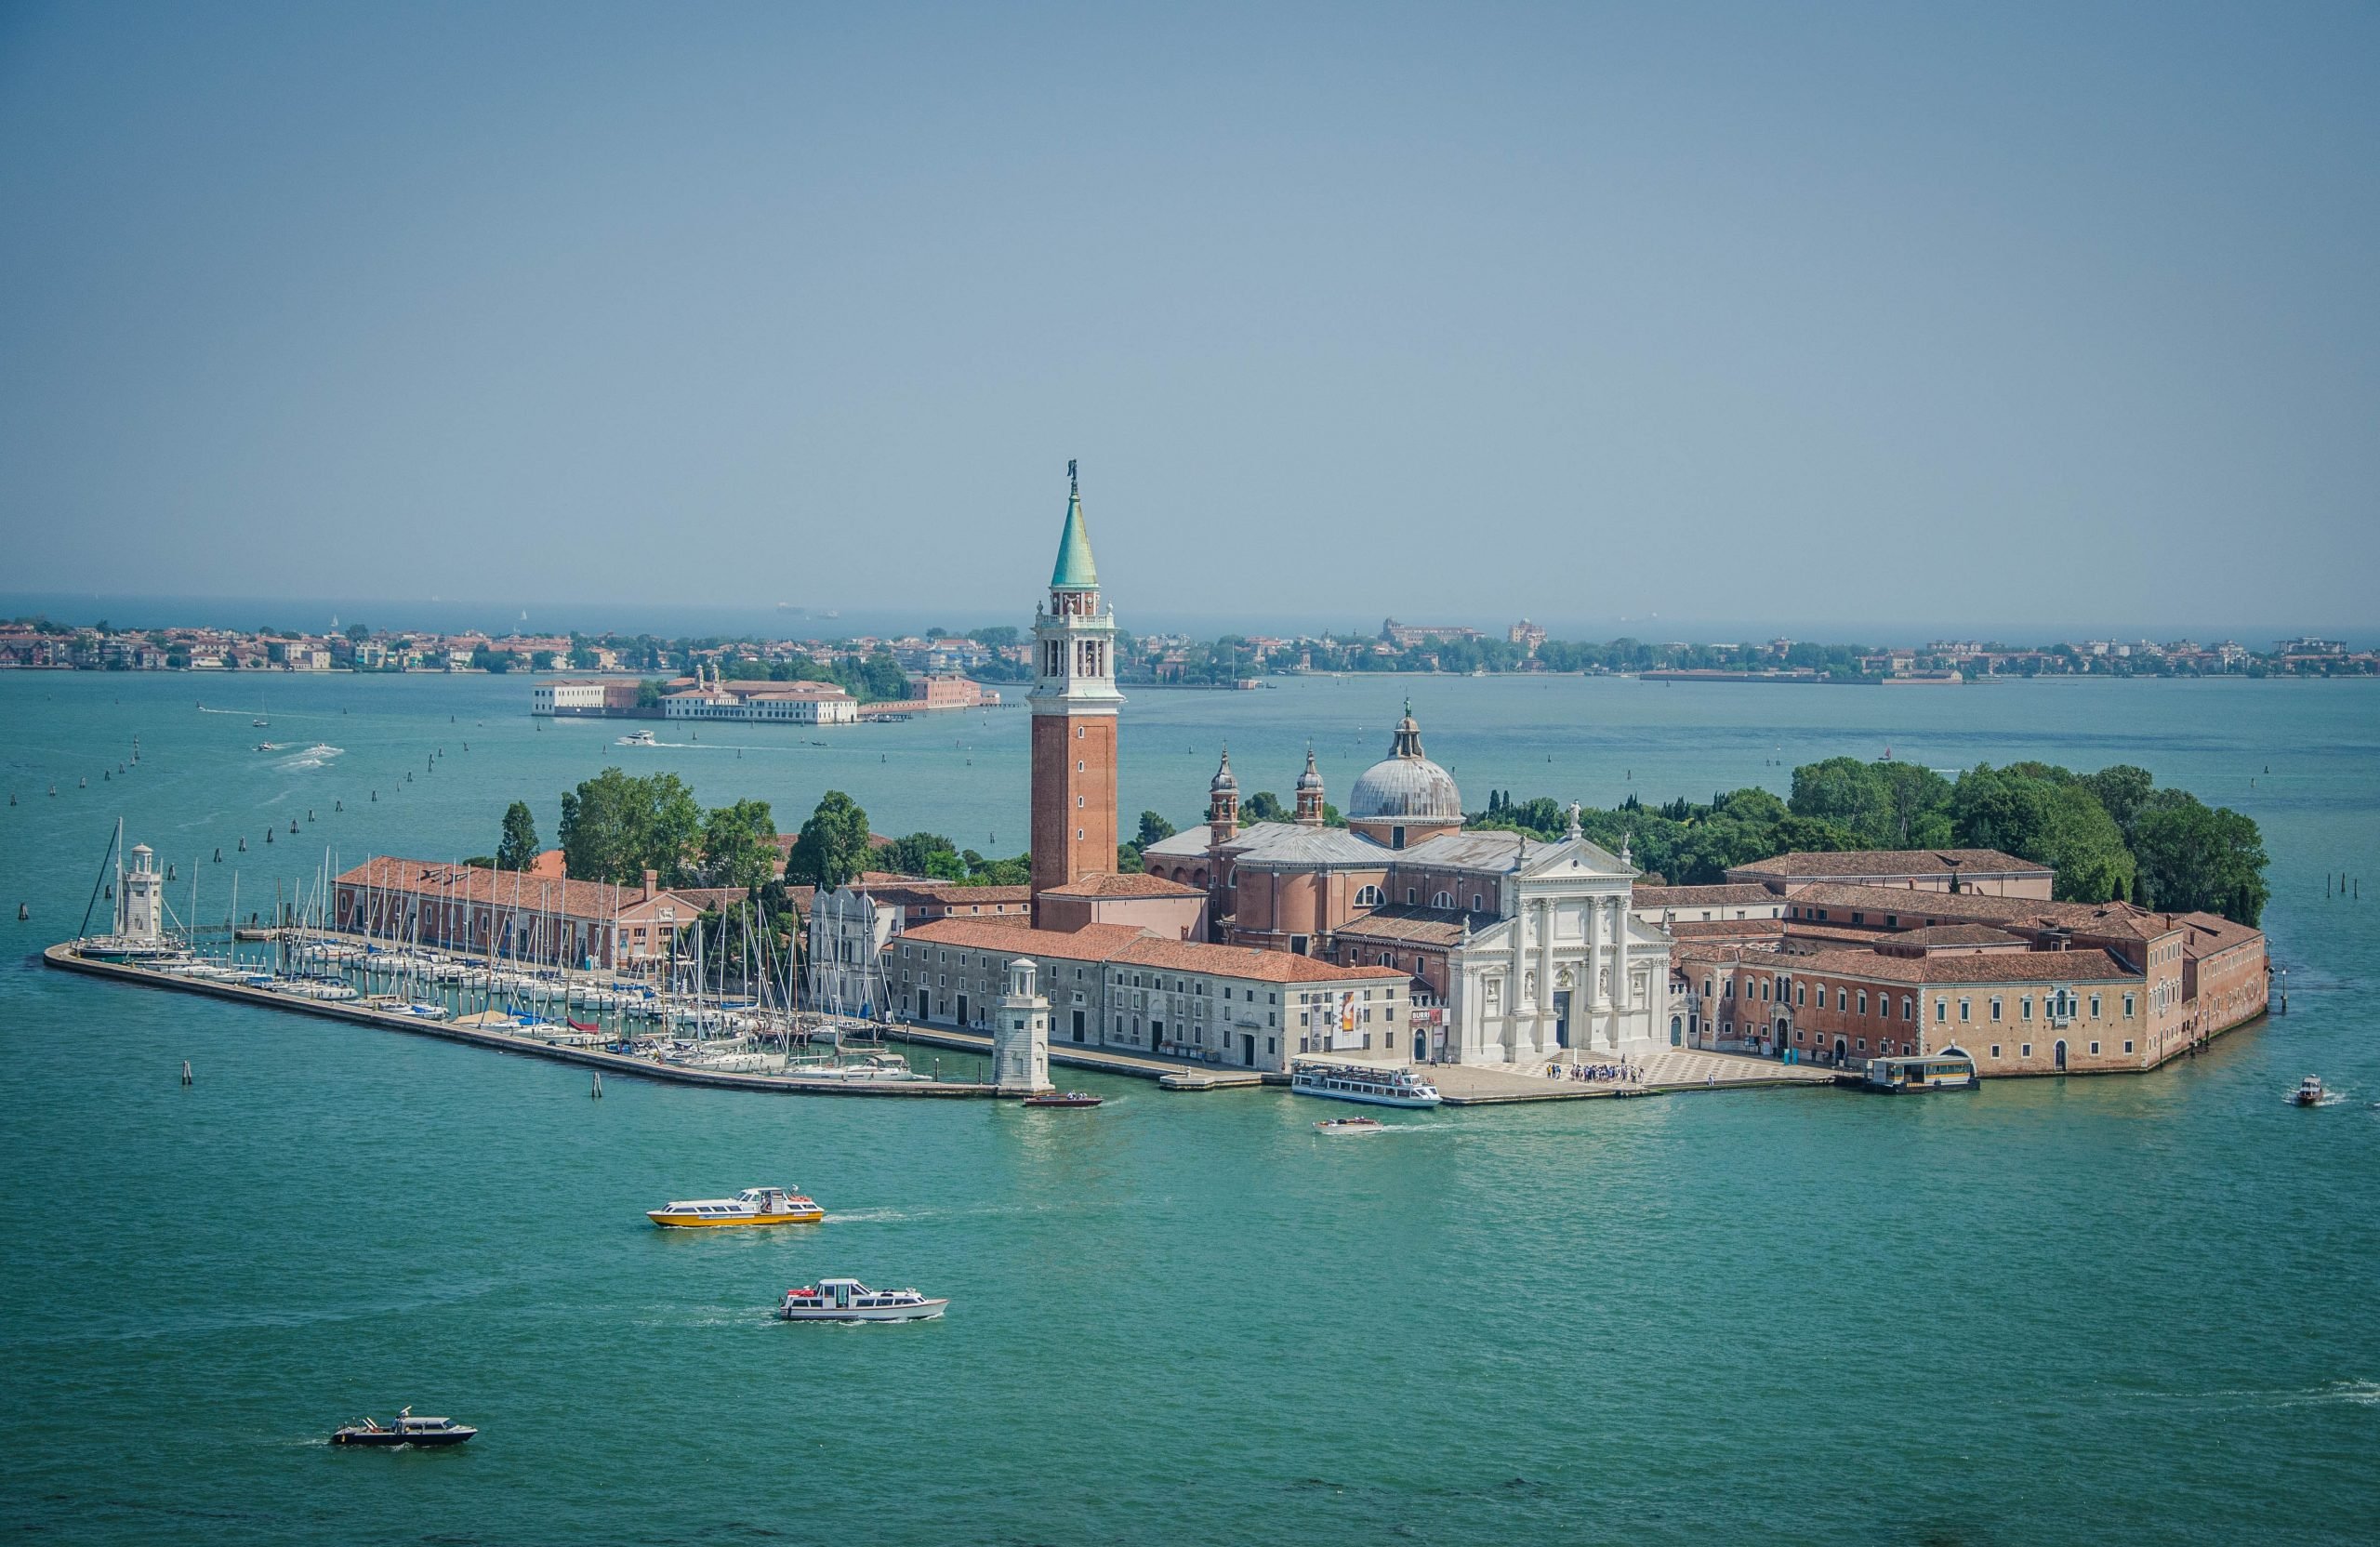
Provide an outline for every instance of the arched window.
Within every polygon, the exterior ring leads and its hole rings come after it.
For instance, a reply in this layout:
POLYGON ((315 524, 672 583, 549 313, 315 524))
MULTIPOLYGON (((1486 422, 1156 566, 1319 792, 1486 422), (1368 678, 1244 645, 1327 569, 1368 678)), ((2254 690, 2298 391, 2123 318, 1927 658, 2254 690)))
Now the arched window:
POLYGON ((1454 899, 1450 892, 1441 891, 1434 894, 1433 906, 1442 909, 1451 909, 1454 905, 1454 899))
POLYGON ((1355 906, 1366 907, 1376 907, 1384 905, 1384 893, 1379 886, 1368 884, 1359 889, 1355 897, 1355 906))

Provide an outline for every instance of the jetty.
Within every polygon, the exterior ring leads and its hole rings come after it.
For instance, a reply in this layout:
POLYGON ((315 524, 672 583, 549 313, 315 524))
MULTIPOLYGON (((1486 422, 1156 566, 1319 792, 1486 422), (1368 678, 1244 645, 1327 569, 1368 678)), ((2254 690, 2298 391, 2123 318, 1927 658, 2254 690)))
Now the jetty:
POLYGON ((372 1008, 358 1002, 304 998, 237 983, 188 977, 129 962, 84 957, 71 940, 43 951, 45 966, 131 985, 248 1003, 278 1011, 452 1041, 642 1078, 720 1089, 794 1094, 959 1099, 994 1097, 998 1091, 990 1083, 918 1078, 892 1079, 733 1072, 681 1066, 650 1057, 584 1046, 562 1045, 494 1025, 432 1020, 372 1008))

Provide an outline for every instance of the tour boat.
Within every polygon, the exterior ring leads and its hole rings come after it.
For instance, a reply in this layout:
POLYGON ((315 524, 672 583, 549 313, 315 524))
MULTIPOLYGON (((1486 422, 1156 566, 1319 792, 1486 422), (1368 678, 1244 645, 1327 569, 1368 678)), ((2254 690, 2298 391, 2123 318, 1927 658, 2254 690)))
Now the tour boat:
POLYGON ((2325 1092, 2322 1081, 2319 1076, 2306 1076, 2290 1098, 2292 1104, 2302 1106, 2318 1106, 2323 1102, 2325 1092))
POLYGON ((1404 1107, 1435 1107, 1442 1099, 1438 1091, 1408 1068, 1379 1068, 1348 1064, 1301 1064, 1293 1071, 1291 1086, 1293 1093, 1367 1104, 1404 1107))
POLYGON ((774 1187, 747 1188, 730 1199, 673 1200, 663 1209, 648 1211, 648 1219, 664 1227, 707 1227, 818 1223, 826 1217, 823 1209, 806 1196, 774 1187))
POLYGON ((1317 1130, 1327 1136, 1361 1136, 1385 1131, 1385 1125, 1377 1119, 1367 1117, 1354 1117, 1318 1121, 1315 1125, 1317 1130))
POLYGON ((1026 1097, 1021 1104, 1030 1107, 1071 1109, 1095 1107, 1101 1104, 1104 1098, 1088 1092, 1073 1091, 1061 1092, 1050 1091, 1026 1097))
POLYGON ((926 1298, 917 1289, 876 1290, 853 1278, 826 1278, 814 1285, 788 1290, 775 1314, 781 1320, 797 1321, 892 1322, 940 1318, 948 1305, 948 1300, 926 1298))
POLYGON ((459 1424, 445 1417, 416 1417, 408 1407, 401 1410, 396 1426, 385 1427, 370 1417, 336 1430, 329 1442, 336 1446, 388 1448, 403 1446, 424 1447, 444 1447, 461 1444, 472 1438, 478 1432, 473 1426, 459 1424))
POLYGON ((657 739, 651 730, 640 730, 617 738, 615 745, 627 747, 654 747, 657 745, 657 739))
POLYGON ((1973 1058, 1953 1049, 1939 1054, 1871 1058, 1860 1075, 1861 1087, 1871 1092, 1907 1093, 1943 1090, 1975 1090, 1980 1084, 1973 1058))

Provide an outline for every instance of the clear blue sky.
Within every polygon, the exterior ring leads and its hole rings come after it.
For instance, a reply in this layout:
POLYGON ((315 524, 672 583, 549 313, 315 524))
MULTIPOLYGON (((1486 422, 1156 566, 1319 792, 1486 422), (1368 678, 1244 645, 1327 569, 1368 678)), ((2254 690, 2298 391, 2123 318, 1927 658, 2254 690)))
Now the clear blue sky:
POLYGON ((1027 606, 1054 549, 1067 457, 1078 457, 1100 568, 1125 611, 1280 618, 1802 619, 1931 619, 1978 626, 2189 620, 2370 625, 2380 554, 2380 7, 1974 5, 1185 7, 5 5, 0 21, 0 589, 924 608, 964 618, 1027 606))

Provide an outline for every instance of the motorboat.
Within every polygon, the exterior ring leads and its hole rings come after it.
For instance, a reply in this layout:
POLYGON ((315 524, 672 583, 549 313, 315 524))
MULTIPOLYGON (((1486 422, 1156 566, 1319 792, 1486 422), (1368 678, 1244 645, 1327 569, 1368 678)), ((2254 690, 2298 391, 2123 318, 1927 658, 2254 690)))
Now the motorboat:
POLYGON ((1367 1117, 1353 1117, 1318 1121, 1314 1126, 1322 1135, 1334 1137, 1368 1135, 1385 1131, 1386 1125, 1377 1119, 1367 1117))
POLYGON ((826 1278, 813 1285, 787 1290, 775 1315, 781 1319, 792 1321, 886 1322, 937 1319, 944 1315, 949 1301, 925 1297, 918 1289, 876 1290, 853 1278, 826 1278))
POLYGON ((435 1448, 457 1445, 471 1439, 478 1432, 475 1427, 457 1423, 448 1417, 413 1416, 409 1407, 403 1408, 394 1426, 384 1426, 369 1417, 336 1430, 329 1442, 336 1446, 390 1448, 403 1446, 435 1448))
POLYGON ((2318 1106, 2322 1104, 2325 1094, 2323 1083, 2320 1077, 2309 1075, 2302 1079, 2300 1084, 2290 1097, 2291 1104, 2299 1106, 2318 1106))
POLYGON ((649 730, 640 730, 617 738, 615 745, 626 747, 654 747, 658 745, 655 734, 649 730))
POLYGON ((1340 1064, 1302 1064, 1292 1073, 1292 1093, 1359 1103, 1402 1107, 1435 1107, 1443 1100, 1438 1091, 1408 1068, 1340 1064))
POLYGON ((672 1201, 661 1209, 648 1211, 648 1218, 659 1226, 693 1228, 818 1223, 825 1219, 825 1210, 809 1197, 774 1186, 743 1189, 734 1197, 672 1201))
POLYGON ((1098 1095, 1080 1091, 1050 1091, 1036 1094, 1025 1098, 1022 1104, 1028 1107, 1067 1109, 1096 1107, 1104 1100, 1098 1095))

